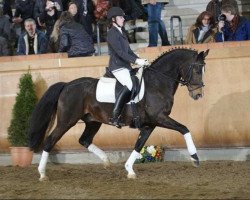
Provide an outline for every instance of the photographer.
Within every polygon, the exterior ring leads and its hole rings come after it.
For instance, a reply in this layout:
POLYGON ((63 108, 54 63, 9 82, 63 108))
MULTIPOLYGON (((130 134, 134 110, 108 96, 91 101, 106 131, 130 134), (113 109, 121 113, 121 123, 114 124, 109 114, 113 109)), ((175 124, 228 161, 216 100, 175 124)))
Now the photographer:
POLYGON ((49 38, 53 30, 54 25, 55 23, 59 18, 61 14, 61 7, 58 2, 54 2, 49 0, 47 0, 46 3, 44 11, 40 14, 38 18, 37 18, 40 25, 44 24, 46 28, 46 35, 49 40, 49 38))
POLYGON ((237 12, 238 15, 239 12, 238 5, 236 0, 211 0, 208 4, 206 8, 206 11, 210 12, 213 16, 215 20, 215 22, 216 22, 220 21, 218 19, 221 13, 221 10, 222 6, 230 4, 230 5, 234 6, 237 12))
POLYGON ((216 42, 231 41, 239 41, 250 40, 250 21, 243 17, 238 15, 236 10, 233 6, 229 5, 226 5, 222 7, 222 15, 218 18, 220 19, 218 23, 218 31, 215 36, 216 42))
MULTIPOLYGON (((36 21, 39 29, 43 28, 44 24, 41 24, 39 20, 38 22, 39 18, 39 16, 44 12, 46 5, 47 0, 35 0, 35 2, 33 14, 34 18, 36 21)), ((63 10, 62 1, 60 0, 49 0, 52 2, 56 3, 60 6, 60 10, 58 8, 58 11, 61 11, 63 10)))

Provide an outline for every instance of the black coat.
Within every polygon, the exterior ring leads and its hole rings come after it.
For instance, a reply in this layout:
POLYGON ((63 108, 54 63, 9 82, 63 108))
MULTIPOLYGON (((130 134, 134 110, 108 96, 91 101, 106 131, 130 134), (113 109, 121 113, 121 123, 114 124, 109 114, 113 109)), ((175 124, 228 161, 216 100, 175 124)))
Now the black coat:
POLYGON ((46 27, 46 34, 48 38, 49 38, 53 30, 55 22, 59 19, 61 12, 62 11, 57 11, 55 8, 55 14, 51 16, 49 15, 48 14, 46 10, 45 10, 40 14, 39 18, 41 23, 45 23, 46 27))
POLYGON ((24 0, 26 1, 20 0, 16 0, 16 8, 15 12, 14 17, 20 17, 24 20, 23 21, 29 18, 33 18, 33 11, 35 3, 34 0, 24 0))
POLYGON ((116 27, 113 26, 108 32, 107 37, 107 39, 109 50, 110 55, 109 66, 110 71, 116 70, 122 68, 126 68, 130 70, 132 69, 130 63, 135 63, 135 61, 138 57, 131 49, 129 45, 129 43, 127 38, 124 33, 123 35, 116 27))
MULTIPOLYGON (((33 14, 35 20, 37 20, 37 16, 38 18, 42 12, 43 14, 44 9, 45 11, 46 4, 46 0, 35 0, 35 2, 33 14)), ((61 0, 53 0, 53 2, 57 2, 60 6, 61 8, 60 12, 61 11, 63 10, 63 6, 61 0)))
POLYGON ((87 15, 83 15, 84 10, 83 5, 83 0, 75 0, 76 4, 78 8, 78 11, 75 18, 78 23, 82 24, 89 35, 91 36, 93 35, 92 24, 93 23, 95 22, 94 11, 95 7, 92 0, 87 0, 87 15))
POLYGON ((0 56, 9 56, 10 55, 10 51, 9 46, 7 40, 3 37, 0 36, 0 56))
POLYGON ((0 2, 0 5, 3 9, 3 15, 8 15, 10 19, 10 22, 12 20, 13 16, 11 7, 11 3, 10 0, 4 0, 0 2))
POLYGON ((62 25, 60 31, 60 37, 59 52, 67 52, 69 57, 86 56, 91 55, 95 52, 94 45, 92 39, 88 33, 87 35, 87 33, 82 25, 76 22, 72 21, 72 22, 62 25))

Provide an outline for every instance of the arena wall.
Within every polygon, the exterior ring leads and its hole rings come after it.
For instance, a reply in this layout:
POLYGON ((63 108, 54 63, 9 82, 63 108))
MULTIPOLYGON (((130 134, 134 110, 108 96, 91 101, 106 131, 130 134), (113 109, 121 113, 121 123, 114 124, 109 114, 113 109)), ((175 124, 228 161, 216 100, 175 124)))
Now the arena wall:
MULTIPOLYGON (((250 146, 250 125, 249 121, 250 117, 250 65, 250 42, 232 42, 228 43, 221 43, 184 46, 194 48, 200 51, 209 48, 210 52, 206 60, 205 87, 205 95, 202 99, 195 101, 188 96, 188 92, 186 87, 179 87, 177 91, 171 117, 187 126, 190 130, 197 147, 241 147, 250 146)), ((45 90, 51 85, 57 82, 62 81, 67 82, 80 77, 94 77, 99 78, 103 74, 108 62, 108 56, 104 56, 80 58, 69 58, 64 54, 44 54, 46 55, 5 57, 0 58, 0 148, 0 152, 7 152, 9 147, 7 139, 7 128, 10 122, 11 112, 18 89, 18 83, 20 76, 30 68, 36 87, 38 97, 41 97, 45 90)), ((119 129, 104 124, 94 139, 94 143, 105 149, 120 148, 132 148, 138 136, 138 130, 126 128, 119 129)), ((160 128, 156 128, 148 140, 147 144, 161 145, 169 148, 186 147, 182 135, 175 131, 160 128)), ((83 148, 78 144, 78 140, 84 128, 84 122, 78 122, 75 126, 68 131, 56 146, 56 150, 74 150, 83 148)), ((153 47, 139 50, 140 56, 147 58, 152 61, 163 52, 173 47, 153 47)))

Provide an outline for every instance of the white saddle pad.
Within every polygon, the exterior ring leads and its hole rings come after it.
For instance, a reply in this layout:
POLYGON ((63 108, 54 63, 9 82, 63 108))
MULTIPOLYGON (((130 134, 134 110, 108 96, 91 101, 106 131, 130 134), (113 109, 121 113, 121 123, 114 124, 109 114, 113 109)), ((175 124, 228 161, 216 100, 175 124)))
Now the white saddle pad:
MULTIPOLYGON (((115 103, 115 90, 116 80, 115 78, 111 78, 101 77, 99 81, 98 82, 96 92, 96 97, 97 101, 102 102, 111 103, 115 103)), ((144 83, 144 79, 142 79, 142 81, 141 88, 139 93, 132 102, 136 103, 140 101, 143 98, 145 89, 144 83)), ((127 103, 130 104, 131 101, 127 103)))

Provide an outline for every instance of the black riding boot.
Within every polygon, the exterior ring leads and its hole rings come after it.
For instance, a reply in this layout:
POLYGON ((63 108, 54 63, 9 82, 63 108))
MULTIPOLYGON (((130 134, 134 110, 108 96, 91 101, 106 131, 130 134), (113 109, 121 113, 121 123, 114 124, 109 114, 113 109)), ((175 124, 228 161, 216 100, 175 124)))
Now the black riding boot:
POLYGON ((120 92, 117 99, 116 100, 113 111, 112 115, 112 119, 111 117, 109 124, 116 126, 117 128, 121 128, 121 126, 119 122, 120 116, 125 104, 130 100, 131 91, 125 86, 124 86, 120 92))

